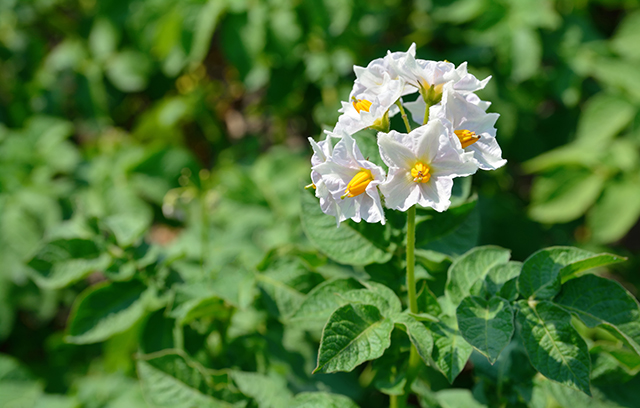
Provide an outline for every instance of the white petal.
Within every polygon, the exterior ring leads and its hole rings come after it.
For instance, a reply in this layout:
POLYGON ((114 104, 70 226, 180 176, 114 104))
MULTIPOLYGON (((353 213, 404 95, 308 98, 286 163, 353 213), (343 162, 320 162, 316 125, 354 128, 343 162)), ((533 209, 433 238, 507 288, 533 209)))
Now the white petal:
POLYGON ((453 183, 452 179, 448 177, 433 177, 426 183, 418 183, 420 186, 421 198, 418 204, 424 207, 430 207, 440 212, 445 211, 451 204, 450 200, 453 183))
POLYGON ((378 144, 381 156, 387 166, 400 168, 409 169, 415 164, 416 158, 415 154, 414 154, 404 141, 408 139, 409 135, 405 134, 401 134, 395 131, 392 131, 388 133, 378 133, 378 144))
POLYGON ((380 190, 385 198, 385 205, 389 208, 405 211, 418 202, 420 195, 420 190, 416 183, 414 182, 406 169, 391 168, 387 177, 387 181, 380 186, 380 190))

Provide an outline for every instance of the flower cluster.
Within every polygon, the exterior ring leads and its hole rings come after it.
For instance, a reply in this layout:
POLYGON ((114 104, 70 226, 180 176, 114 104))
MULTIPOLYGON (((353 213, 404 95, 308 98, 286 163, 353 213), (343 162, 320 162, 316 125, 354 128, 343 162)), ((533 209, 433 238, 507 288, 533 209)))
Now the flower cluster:
POLYGON ((479 99, 474 92, 484 88, 491 77, 481 81, 467 71, 466 62, 456 67, 451 62, 416 59, 414 43, 407 52, 389 52, 385 57, 371 61, 367 67, 354 67, 356 79, 348 102, 342 102, 341 115, 333 131, 326 131, 326 139, 319 142, 309 139, 313 149, 311 178, 323 212, 335 216, 338 224, 349 218, 357 222, 361 220, 385 223, 383 206, 405 212, 415 204, 444 212, 449 206, 454 177, 473 175, 478 169, 492 170, 504 165, 494 126, 499 114, 485 112, 491 103, 479 99), (355 133, 367 128, 378 130, 377 142, 382 159, 388 168, 388 173, 380 166, 364 158, 353 137, 355 133), (401 112, 408 134, 390 130, 390 118, 401 112), (403 97, 417 93, 415 101, 404 102, 403 97), (411 130, 406 111, 418 126, 411 130))

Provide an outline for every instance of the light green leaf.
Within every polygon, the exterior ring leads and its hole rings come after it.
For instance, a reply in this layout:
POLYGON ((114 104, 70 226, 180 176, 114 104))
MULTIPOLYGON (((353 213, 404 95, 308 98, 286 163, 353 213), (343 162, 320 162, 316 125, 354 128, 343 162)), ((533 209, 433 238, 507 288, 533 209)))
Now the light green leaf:
POLYGON ((323 331, 318 358, 318 363, 314 373, 321 372, 327 373, 339 371, 351 371, 357 366, 365 361, 375 359, 381 356, 390 345, 390 336, 393 329, 393 321, 382 316, 376 307, 364 304, 346 304, 332 314, 323 331))
POLYGON ((368 224, 364 222, 359 225, 348 220, 342 223, 337 228, 335 217, 322 213, 318 200, 310 190, 301 194, 301 218, 302 226, 308 238, 314 245, 328 256, 337 262, 352 265, 365 265, 373 263, 385 263, 391 258, 392 253, 387 251, 390 245, 389 239, 390 235, 388 227, 380 224, 368 224))
POLYGON ((640 11, 636 11, 627 14, 619 25, 615 33, 610 42, 611 48, 618 54, 624 58, 637 61, 640 60, 640 50, 637 45, 640 43, 640 11))
POLYGON ((471 391, 466 389, 448 389, 439 391, 436 394, 436 398, 441 408, 485 408, 486 406, 475 399, 471 391))
POLYGON ((232 377, 242 393, 254 399, 259 408, 277 408, 290 406, 293 395, 287 387, 287 383, 285 377, 275 376, 267 376, 259 373, 234 371, 232 377))
POLYGON ((640 311, 637 301, 618 282, 592 275, 587 275, 569 281, 562 286, 562 292, 553 300, 562 308, 574 314, 588 326, 593 327, 601 325, 622 340, 631 348, 640 354, 640 311))
POLYGON ((295 396, 291 405, 290 408, 359 408, 352 400, 345 396, 323 392, 304 392, 295 396))
POLYGON ((465 366, 473 350, 473 348, 461 335, 455 324, 455 319, 449 318, 443 318, 439 323, 432 323, 427 326, 431 331, 434 339, 434 348, 432 356, 437 368, 441 371, 450 383, 452 383, 465 366))
POLYGON ((571 315, 559 307, 547 301, 538 302, 521 300, 518 304, 517 322, 524 346, 532 364, 539 372, 548 378, 570 387, 591 395, 589 378, 591 365, 587 345, 571 324, 571 315))
POLYGON ((542 46, 539 34, 535 29, 523 25, 518 27, 512 31, 512 77, 516 82, 520 82, 529 79, 539 71, 542 55, 542 46))
POLYGON ((227 6, 227 2, 219 0, 209 0, 202 8, 201 12, 200 12, 195 26, 191 50, 189 58, 192 63, 198 63, 202 61, 206 55, 215 29, 219 19, 224 12, 227 6))
POLYGON ((169 349, 159 353, 143 357, 137 361, 137 370, 145 399, 152 408, 191 408, 195 407, 210 408, 232 408, 234 405, 216 398, 208 393, 217 385, 214 377, 206 373, 203 367, 181 355, 171 353, 169 349))
POLYGON ((400 313, 402 306, 400 301, 396 294, 389 288, 382 284, 374 282, 363 282, 367 289, 357 289, 346 292, 341 296, 350 303, 355 303, 366 304, 374 306, 386 317, 390 317, 395 314, 400 313))
POLYGON ((128 329, 141 319, 150 308, 154 307, 155 293, 140 282, 135 281, 107 283, 96 285, 85 290, 75 301, 69 319, 65 340, 70 343, 79 344, 86 344, 99 342, 107 339, 115 334, 120 333, 128 329))
POLYGON ((106 67, 106 73, 108 78, 117 88, 123 92, 135 92, 140 91, 146 87, 150 71, 152 67, 147 55, 133 50, 126 50, 117 54, 110 59, 106 67))
POLYGON ((123 213, 109 216, 104 219, 105 225, 114 233, 117 243, 122 247, 126 247, 130 246, 143 236, 148 229, 152 221, 150 216, 145 216, 139 213, 123 213))
POLYGON ((522 267, 522 271, 518 279, 518 290, 523 297, 532 297, 540 299, 549 299, 556 295, 560 289, 561 282, 566 281, 576 276, 581 272, 596 267, 623 261, 624 258, 605 253, 597 254, 581 249, 570 247, 550 247, 536 252, 526 259, 522 267))
POLYGON ((362 287, 355 279, 337 279, 327 281, 317 286, 307 294, 307 296, 296 311, 288 318, 288 323, 297 327, 315 329, 321 330, 332 313, 339 307, 346 303, 346 299, 341 296, 347 292, 362 287))
POLYGON ((429 363, 433 349, 433 338, 431 334, 424 324, 411 315, 406 313, 400 313, 394 316, 394 323, 403 325, 410 340, 415 347, 418 353, 426 365, 429 365, 429 363))
POLYGON ((484 287, 488 294, 492 296, 499 296, 507 300, 512 301, 516 299, 518 295, 517 286, 517 278, 520 274, 523 265, 521 262, 509 261, 508 263, 496 265, 490 269, 485 278, 484 287))
POLYGON ((534 181, 531 192, 532 202, 529 209, 529 216, 536 221, 544 223, 563 223, 571 221, 583 215, 586 211, 596 200, 600 194, 606 180, 606 174, 585 168, 575 168, 563 167, 537 177, 534 181))
POLYGON ((514 312, 508 301, 498 297, 493 297, 489 301, 477 296, 471 296, 464 299, 457 308, 456 314, 461 335, 473 346, 488 358, 493 365, 501 352, 509 343, 514 331, 514 312))
POLYGON ((587 216, 587 224, 591 232, 592 241, 599 243, 609 243, 617 240, 623 237, 635 224, 640 216, 640 183, 634 179, 619 181, 613 181, 607 185, 601 198, 590 211, 587 216))
POLYGON ((49 289, 58 289, 84 278, 95 271, 103 271, 110 265, 111 257, 105 253, 101 253, 96 244, 91 239, 58 239, 45 244, 29 263, 32 270, 31 276, 39 286, 49 289))
POLYGON ((449 269, 445 290, 455 307, 467 296, 471 294, 471 290, 475 283, 484 279, 490 269, 496 265, 507 263, 511 255, 509 250, 494 246, 484 246, 475 248, 464 254, 453 263, 449 269))
POLYGON ((616 135, 630 123, 635 116, 636 110, 632 104, 622 98, 604 93, 599 93, 589 99, 581 113, 576 134, 576 140, 594 146, 600 146, 611 141, 616 135))

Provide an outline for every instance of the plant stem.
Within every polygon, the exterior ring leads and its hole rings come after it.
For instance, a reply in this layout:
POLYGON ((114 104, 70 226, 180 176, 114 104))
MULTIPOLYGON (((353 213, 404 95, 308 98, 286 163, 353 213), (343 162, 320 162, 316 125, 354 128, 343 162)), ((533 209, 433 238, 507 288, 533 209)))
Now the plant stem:
POLYGON ((398 396, 396 395, 390 395, 390 399, 389 408, 399 408, 398 401, 398 396))
POLYGON ((411 127, 409 123, 408 118, 400 100, 399 98, 395 103, 399 107, 401 114, 401 116, 403 120, 408 133, 412 132, 411 131, 411 127))
POLYGON ((415 272, 414 274, 415 264, 415 257, 414 253, 415 247, 415 229, 416 207, 415 205, 408 209, 407 214, 407 238, 406 259, 407 281, 407 286, 410 310, 411 313, 418 313, 418 309, 416 291, 415 272))

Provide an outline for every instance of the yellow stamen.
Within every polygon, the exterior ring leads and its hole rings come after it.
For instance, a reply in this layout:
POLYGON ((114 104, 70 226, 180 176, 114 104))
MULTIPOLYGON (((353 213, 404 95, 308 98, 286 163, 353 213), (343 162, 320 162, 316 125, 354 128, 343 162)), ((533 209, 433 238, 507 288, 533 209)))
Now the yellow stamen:
POLYGON ((455 130, 454 132, 459 139, 463 148, 465 148, 473 144, 479 140, 480 136, 476 135, 476 133, 468 130, 455 130))
POLYGON ((353 98, 353 102, 352 103, 357 112, 360 113, 363 109, 365 112, 369 112, 370 106, 371 108, 372 103, 364 99, 359 99, 353 98))
POLYGON ((345 193, 341 198, 342 199, 349 197, 354 197, 361 194, 365 192, 366 188, 373 179, 371 171, 367 169, 363 169, 355 175, 348 184, 345 193))
POLYGON ((425 183, 429 181, 431 177, 430 171, 430 167, 422 162, 418 161, 411 170, 411 174, 414 182, 418 182, 425 183))
POLYGON ((316 188, 315 184, 313 183, 310 184, 305 186, 304 188, 307 189, 311 189, 311 188, 315 190, 316 188))

